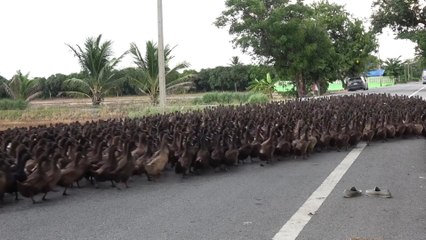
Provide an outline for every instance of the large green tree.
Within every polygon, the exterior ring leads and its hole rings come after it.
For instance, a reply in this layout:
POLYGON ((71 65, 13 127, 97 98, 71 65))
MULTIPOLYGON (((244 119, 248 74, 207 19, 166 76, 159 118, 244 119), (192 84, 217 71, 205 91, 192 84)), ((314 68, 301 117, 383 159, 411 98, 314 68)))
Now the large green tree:
POLYGON ((426 63, 426 6, 423 0, 375 0, 373 4, 374 10, 372 17, 372 24, 376 32, 381 32, 384 28, 389 27, 395 32, 396 32, 399 39, 408 39, 418 44, 416 48, 418 56, 426 63))
POLYGON ((24 100, 28 102, 38 97, 42 94, 40 80, 38 79, 30 79, 28 74, 23 74, 19 69, 15 75, 14 75, 10 81, 3 82, 1 86, 7 94, 7 95, 13 99, 17 99, 24 100))
POLYGON ((378 45, 373 31, 369 30, 367 31, 361 20, 353 18, 345 9, 344 6, 326 1, 323 1, 313 4, 315 19, 320 22, 325 27, 332 42, 336 54, 329 58, 330 62, 327 63, 329 69, 326 76, 333 80, 338 79, 343 80, 348 76, 358 75, 370 69, 375 63, 372 62, 371 54, 376 50, 378 45))
POLYGON ((102 35, 100 35, 96 38, 88 38, 85 42, 83 47, 77 45, 74 47, 68 44, 68 46, 73 52, 78 59, 81 67, 82 68, 83 78, 76 78, 68 79, 65 83, 67 89, 66 93, 82 95, 91 98, 93 105, 99 105, 103 100, 106 94, 114 88, 122 79, 117 75, 117 71, 115 69, 117 65, 125 55, 127 52, 124 53, 117 58, 113 58, 112 45, 112 41, 106 41, 102 42, 102 35))
POLYGON ((226 8, 216 20, 215 24, 219 27, 229 27, 229 33, 234 36, 233 43, 244 51, 249 53, 263 60, 264 62, 273 64, 282 77, 289 76, 295 83, 297 87, 299 96, 304 96, 306 87, 306 76, 313 72, 319 73, 327 68, 327 60, 333 52, 332 43, 327 34, 326 30, 322 24, 314 19, 314 12, 312 8, 301 1, 293 2, 286 0, 272 0, 268 1, 258 0, 226 0, 226 8))
MULTIPOLYGON (((145 55, 143 55, 136 44, 132 43, 130 47, 130 52, 134 58, 134 62, 138 68, 131 72, 130 83, 140 91, 140 92, 149 96, 153 104, 157 104, 159 95, 159 83, 158 50, 157 45, 151 41, 147 41, 145 49, 145 55)), ((173 49, 166 45, 164 50, 166 74, 166 90, 171 91, 178 88, 187 88, 191 87, 193 83, 192 79, 192 75, 188 75, 180 76, 177 72, 190 66, 185 62, 180 63, 173 67, 170 67, 170 62, 174 57, 172 54, 173 49)))

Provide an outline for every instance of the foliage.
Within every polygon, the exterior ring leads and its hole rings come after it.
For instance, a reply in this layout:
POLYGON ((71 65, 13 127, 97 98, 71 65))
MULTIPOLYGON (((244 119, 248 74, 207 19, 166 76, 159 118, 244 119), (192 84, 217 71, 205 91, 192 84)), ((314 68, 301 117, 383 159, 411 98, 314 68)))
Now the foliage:
POLYGON ((28 73, 24 75, 19 69, 16 74, 12 78, 10 81, 2 83, 2 87, 10 98, 17 100, 23 100, 28 102, 36 98, 42 94, 40 81, 39 79, 30 79, 28 73))
POLYGON ((226 104, 239 103, 237 104, 247 103, 252 95, 256 94, 255 93, 249 92, 210 92, 203 95, 202 98, 196 99, 194 99, 193 103, 196 104, 226 104))
POLYGON ((58 73, 50 76, 46 79, 42 79, 41 81, 42 95, 43 98, 48 98, 57 97, 63 90, 63 85, 65 81, 69 78, 68 76, 60 73, 58 73))
POLYGON ((416 48, 418 56, 422 58, 424 64, 426 64, 426 6, 424 5, 424 1, 414 0, 375 0, 373 4, 374 10, 372 17, 372 24, 376 32, 381 32, 384 28, 389 27, 395 32, 396 32, 398 37, 402 39, 407 39, 416 42, 417 46, 416 48))
POLYGON ((226 9, 216 20, 215 24, 219 27, 229 27, 229 33, 234 36, 233 41, 234 45, 263 61, 274 65, 281 78, 290 79, 296 84, 299 96, 304 95, 307 88, 311 83, 321 81, 334 81, 338 75, 346 75, 353 72, 362 72, 365 65, 363 61, 376 46, 373 34, 365 32, 361 21, 351 19, 341 6, 322 2, 316 5, 306 5, 301 1, 273 0, 269 1, 253 0, 249 1, 239 0, 226 0, 226 9), (351 53, 346 53, 349 48, 351 53))
POLYGON ((2 76, 0 74, 0 99, 3 98, 9 97, 8 96, 4 87, 3 87, 5 83, 6 85, 8 80, 2 76))
POLYGON ((231 59, 231 66, 241 65, 241 64, 240 60, 238 56, 233 56, 231 59))
POLYGON ((221 66, 213 68, 207 69, 203 69, 197 74, 194 81, 196 90, 204 92, 211 91, 245 91, 247 88, 250 82, 257 78, 263 78, 267 72, 273 72, 273 69, 271 67, 263 65, 248 65, 238 64, 240 65, 225 66, 221 66))
MULTIPOLYGON (((157 104, 159 95, 159 84, 158 49, 156 44, 149 40, 146 44, 146 51, 144 57, 135 43, 132 43, 130 47, 130 53, 133 55, 134 61, 138 68, 133 71, 129 79, 131 84, 142 93, 149 96, 153 104, 157 104)), ((189 67, 188 63, 184 62, 177 64, 174 68, 169 68, 170 61, 175 57, 171 55, 173 49, 166 45, 164 50, 166 77, 166 90, 171 91, 180 88, 190 88, 192 85, 192 75, 179 76, 178 71, 189 67)))
POLYGON ((350 76, 359 75, 369 70, 374 69, 378 59, 370 54, 378 47, 374 31, 366 31, 361 20, 352 18, 348 12, 344 8, 344 6, 328 2, 328 0, 313 4, 313 6, 315 13, 315 18, 323 24, 328 33, 333 45, 335 54, 328 58, 328 66, 330 66, 325 77, 330 79, 332 81, 339 79, 343 80, 345 77, 350 76))
POLYGON ((106 94, 116 86, 118 82, 123 79, 118 78, 117 73, 114 69, 127 52, 116 58, 112 58, 112 41, 107 41, 101 42, 102 35, 100 35, 96 38, 87 38, 82 49, 78 44, 75 48, 68 44, 67 45, 73 52, 78 59, 82 69, 83 74, 83 78, 75 78, 69 79, 64 82, 67 89, 66 93, 71 94, 83 95, 91 98, 93 105, 99 105, 103 100, 106 94))
POLYGON ((396 78, 397 78, 403 75, 404 73, 404 64, 400 59, 400 57, 396 58, 389 58, 383 62, 385 66, 384 65, 386 75, 388 76, 392 76, 396 78))
POLYGON ((8 99, 0 99, 0 110, 22 110, 26 108, 28 103, 25 101, 21 99, 16 100, 8 99))
POLYGON ((247 88, 251 91, 259 93, 263 93, 269 97, 271 100, 273 97, 273 93, 276 91, 275 88, 276 83, 277 85, 278 79, 273 79, 269 73, 267 73, 266 76, 267 77, 260 80, 256 79, 250 83, 249 87, 247 88))
POLYGON ((257 93, 252 95, 251 95, 248 100, 247 103, 253 104, 257 104, 268 103, 269 101, 269 100, 268 96, 262 93, 257 93))

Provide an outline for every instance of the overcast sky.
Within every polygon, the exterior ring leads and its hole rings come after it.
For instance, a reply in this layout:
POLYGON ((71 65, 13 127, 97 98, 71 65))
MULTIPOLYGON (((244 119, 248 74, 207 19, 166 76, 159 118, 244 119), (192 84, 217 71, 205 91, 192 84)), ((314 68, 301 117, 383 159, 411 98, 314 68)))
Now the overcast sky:
MULTIPOLYGON (((30 72, 30 77, 47 77, 52 74, 59 73, 69 74, 80 70, 77 60, 65 44, 82 44, 87 37, 103 34, 103 38, 113 40, 113 49, 116 55, 120 54, 127 50, 131 42, 137 43, 142 52, 146 41, 151 40, 157 41, 157 0, 61 0, 16 0, 10 1, 2 0, 0 4, 0 75, 9 79, 19 69, 25 73, 30 72)), ((177 45, 173 53, 176 62, 186 61, 190 63, 192 68, 198 70, 206 68, 229 64, 231 56, 240 56, 243 62, 250 63, 250 57, 242 55, 238 49, 232 49, 231 38, 225 29, 218 29, 212 24, 224 9, 225 0, 163 0, 165 44, 177 45)), ((393 40, 393 34, 388 32, 379 37, 380 48, 379 54, 382 59, 401 56, 406 59, 414 56, 413 44, 407 41, 393 40)), ((357 17, 368 19, 371 13, 371 0, 330 0, 334 2, 346 5, 348 11, 357 17)), ((132 66, 132 58, 128 55, 120 67, 132 66)))

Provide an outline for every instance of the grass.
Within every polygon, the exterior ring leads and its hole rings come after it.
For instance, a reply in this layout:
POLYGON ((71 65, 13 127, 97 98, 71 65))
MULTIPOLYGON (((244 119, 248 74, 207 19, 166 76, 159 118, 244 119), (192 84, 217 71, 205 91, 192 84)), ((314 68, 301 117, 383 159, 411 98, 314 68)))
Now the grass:
POLYGON ((261 93, 245 92, 211 92, 203 95, 202 97, 196 98, 191 102, 194 104, 209 104, 207 105, 216 104, 233 104, 256 103, 264 103, 270 101, 265 95, 261 93))
POLYGON ((0 110, 22 110, 26 108, 28 104, 27 103, 26 101, 22 100, 3 99, 2 99, 0 99, 0 110))

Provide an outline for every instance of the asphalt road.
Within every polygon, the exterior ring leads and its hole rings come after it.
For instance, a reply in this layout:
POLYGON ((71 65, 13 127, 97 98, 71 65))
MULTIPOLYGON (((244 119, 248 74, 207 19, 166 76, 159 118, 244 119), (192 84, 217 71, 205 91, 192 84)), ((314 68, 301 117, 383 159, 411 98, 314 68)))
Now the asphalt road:
MULTIPOLYGON (((157 239, 271 239, 340 163, 349 152, 328 152, 314 155, 306 160, 285 159, 270 166, 262 167, 255 163, 232 169, 228 172, 216 173, 211 172, 182 179, 170 171, 157 183, 147 182, 145 178, 135 177, 130 189, 119 190, 110 188, 108 184, 102 185, 101 189, 93 189, 90 185, 80 189, 70 189, 68 197, 62 197, 61 192, 48 194, 49 201, 34 205, 27 198, 16 204, 10 196, 6 198, 6 206, 0 209, 0 239, 157 239)), ((414 138, 383 143, 376 142, 365 148, 304 228, 297 239, 350 239, 350 237, 366 237, 381 239, 401 239, 426 240, 426 139, 414 138), (342 198, 342 191, 352 185, 364 190, 376 186, 389 188, 393 195, 392 199, 378 199, 365 196, 349 199, 342 198)), ((403 85, 367 91, 366 93, 381 92, 410 95, 421 88, 421 84, 411 83, 403 85)), ((416 94, 426 99, 426 88, 416 94)))

